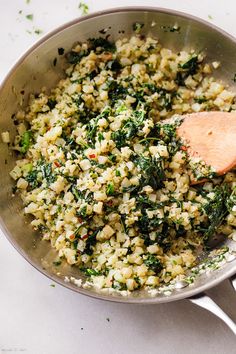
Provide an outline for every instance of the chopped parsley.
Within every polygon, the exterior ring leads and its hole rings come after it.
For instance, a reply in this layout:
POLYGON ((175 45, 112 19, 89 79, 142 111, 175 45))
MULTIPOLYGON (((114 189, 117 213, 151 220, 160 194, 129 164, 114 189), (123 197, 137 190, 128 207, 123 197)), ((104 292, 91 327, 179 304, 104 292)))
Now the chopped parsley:
POLYGON ((57 103, 57 101, 55 99, 49 98, 47 104, 49 107, 51 111, 53 108, 55 108, 55 107, 57 103))
POLYGON ((162 187, 165 176, 163 161, 157 157, 153 157, 153 158, 149 157, 139 156, 138 157, 134 159, 134 163, 139 167, 139 169, 142 173, 140 182, 142 186, 150 185, 154 190, 156 190, 162 187))
POLYGON ((43 33, 43 30, 38 28, 34 30, 34 33, 38 35, 39 35, 43 33))
POLYGON ((57 266, 61 265, 62 262, 59 260, 60 261, 55 261, 54 260, 53 265, 57 266))
POLYGON ((85 268, 81 267, 80 270, 86 274, 88 276, 97 276, 101 274, 101 272, 94 270, 96 269, 90 268, 85 268))
POLYGON ((113 195, 115 190, 113 183, 108 183, 106 191, 106 194, 109 196, 113 195))
POLYGON ((29 149, 30 145, 31 145, 33 140, 33 136, 32 131, 28 130, 29 131, 25 131, 23 134, 19 145, 20 145, 20 149, 21 153, 25 154, 29 149))
POLYGON ((198 57, 197 55, 193 55, 189 60, 182 64, 180 64, 180 68, 184 70, 188 75, 192 75, 196 74, 196 73, 198 69, 199 61, 198 62, 198 57))
POLYGON ((79 63, 81 59, 89 54, 89 52, 87 51, 82 50, 79 52, 71 51, 68 53, 67 53, 66 57, 69 63, 71 64, 75 64, 79 63))
POLYGON ((27 16, 26 14, 26 18, 31 21, 33 20, 34 16, 33 14, 28 14, 27 16))
POLYGON ((141 30, 144 26, 144 23, 136 22, 133 24, 133 31, 137 34, 139 34, 141 30))
POLYGON ((89 10, 89 6, 84 2, 82 0, 79 4, 79 6, 78 6, 82 13, 82 15, 84 15, 88 14, 89 10))

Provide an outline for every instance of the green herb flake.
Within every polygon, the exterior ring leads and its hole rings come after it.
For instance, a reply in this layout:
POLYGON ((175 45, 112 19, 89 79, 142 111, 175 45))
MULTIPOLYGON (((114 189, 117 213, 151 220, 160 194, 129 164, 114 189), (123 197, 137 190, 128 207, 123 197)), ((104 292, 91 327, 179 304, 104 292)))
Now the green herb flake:
POLYGON ((30 189, 33 189, 38 187, 39 186, 38 175, 38 171, 35 169, 31 171, 26 175, 25 180, 26 178, 26 180, 29 184, 30 189))
POLYGON ((82 14, 83 15, 84 15, 88 14, 89 10, 89 6, 84 2, 81 1, 79 4, 78 8, 81 10, 82 14))
POLYGON ((117 159, 116 155, 112 154, 111 153, 108 157, 109 160, 113 163, 117 162, 116 161, 116 157, 117 159))
POLYGON ((197 55, 193 55, 191 58, 184 63, 179 65, 181 66, 180 67, 185 70, 187 70, 189 75, 193 75, 196 74, 198 67, 199 63, 198 62, 198 57, 197 55))
POLYGON ((39 166, 38 166, 42 174, 42 176, 46 181, 48 185, 56 181, 56 177, 52 171, 52 163, 45 163, 44 161, 40 161, 39 166))
POLYGON ((114 189, 115 191, 114 186, 112 183, 108 183, 106 191, 106 193, 109 197, 110 196, 114 194, 114 189))
POLYGON ((64 48, 60 47, 59 49, 58 47, 58 53, 60 56, 64 54, 65 51, 64 48))
POLYGON ((34 32, 35 34, 39 35, 43 33, 43 30, 39 29, 35 29, 34 32))
POLYGON ((89 41, 90 45, 92 50, 101 51, 115 52, 116 51, 116 47, 115 43, 108 40, 104 38, 100 37, 96 38, 90 38, 89 41))
POLYGON ((216 186, 214 189, 214 194, 215 194, 214 198, 209 200, 209 202, 204 205, 203 208, 207 217, 208 217, 209 222, 208 223, 208 227, 204 230, 203 228, 205 240, 206 239, 207 240, 212 236, 213 236, 217 228, 222 222, 224 218, 227 214, 227 206, 229 209, 229 198, 230 198, 228 185, 226 184, 221 185, 223 186, 216 186))
POLYGON ((29 129, 28 131, 25 131, 22 136, 20 143, 20 149, 21 153, 25 154, 29 149, 29 148, 32 143, 33 135, 32 137, 32 133, 29 129))
POLYGON ((194 101, 200 104, 205 103, 203 102, 207 102, 207 98, 204 96, 198 96, 200 97, 196 97, 195 96, 194 101))
POLYGON ((213 18, 209 13, 208 18, 208 19, 212 20, 213 18))
POLYGON ((53 265, 57 266, 61 265, 62 262, 59 260, 60 261, 55 261, 54 260, 53 265))
POLYGON ((51 111, 54 107, 55 109, 55 107, 57 103, 57 101, 55 99, 49 98, 47 104, 51 111))
POLYGON ((116 170, 115 173, 116 177, 120 177, 121 176, 121 172, 118 170, 116 170))
POLYGON ((155 190, 162 188, 164 179, 165 179, 165 175, 163 163, 164 162, 157 158, 152 158, 141 156, 137 156, 139 157, 135 158, 134 162, 139 168, 141 172, 142 170, 142 177, 140 182, 143 187, 147 185, 149 185, 155 190))
POLYGON ((133 25, 133 31, 138 34, 139 34, 141 30, 144 26, 144 24, 143 23, 135 22, 133 25))
POLYGON ((163 268, 163 266, 161 262, 155 255, 151 254, 149 254, 147 258, 147 259, 144 260, 145 265, 150 269, 156 273, 154 274, 159 274, 160 272, 163 268))
POLYGON ((95 270, 96 269, 88 268, 81 268, 80 270, 84 272, 87 276, 97 276, 101 274, 100 272, 95 270))
POLYGON ((76 52, 72 50, 71 52, 70 50, 70 52, 66 54, 67 61, 71 64, 75 64, 79 63, 81 59, 89 54, 89 52, 84 50, 79 51, 81 52, 76 52))
POLYGON ((55 284, 50 284, 50 286, 54 288, 55 286, 55 284))
POLYGON ((102 133, 100 131, 98 134, 98 140, 100 143, 103 139, 104 141, 104 137, 102 133))
POLYGON ((28 20, 33 21, 34 15, 33 14, 29 14, 27 15, 26 16, 26 17, 28 20))

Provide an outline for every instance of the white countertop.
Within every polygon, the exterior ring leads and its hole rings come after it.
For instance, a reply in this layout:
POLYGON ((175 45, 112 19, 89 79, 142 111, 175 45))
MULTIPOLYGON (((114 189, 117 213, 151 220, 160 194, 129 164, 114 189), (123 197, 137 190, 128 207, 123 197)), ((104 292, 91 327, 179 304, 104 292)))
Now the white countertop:
MULTIPOLYGON (((4 235, 0 234, 0 353, 53 354, 160 354, 222 354, 235 353, 235 337, 221 321, 211 314, 193 305, 186 300, 173 303, 153 306, 127 305, 108 303, 85 297, 68 290, 59 285, 51 286, 52 282, 28 264, 5 239, 4 235)), ((28 2, 24 0, 0 0, 0 81, 17 58, 21 54, 41 36, 30 32, 39 29, 44 33, 67 21, 80 16, 80 12, 78 8, 79 0, 32 0, 28 2), (33 14, 33 21, 26 18, 28 14, 33 14)), ((210 21, 236 36, 236 27, 235 23, 236 7, 235 0, 220 1, 212 0, 201 0, 197 1, 185 0, 144 0, 122 0, 118 1, 112 0, 84 0, 89 6, 90 12, 112 7, 132 5, 146 5, 170 8, 190 13, 210 21)), ((227 302, 227 293, 222 292, 227 302)))

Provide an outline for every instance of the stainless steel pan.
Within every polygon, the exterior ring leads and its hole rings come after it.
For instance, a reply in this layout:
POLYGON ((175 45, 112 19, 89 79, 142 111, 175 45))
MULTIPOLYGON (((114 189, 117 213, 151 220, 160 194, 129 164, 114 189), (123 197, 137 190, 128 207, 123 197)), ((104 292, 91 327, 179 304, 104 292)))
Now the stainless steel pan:
MULTIPOLYGON (((2 84, 0 91, 0 132, 9 130, 13 137, 15 132, 12 116, 16 111, 27 103, 29 92, 39 92, 43 86, 50 88, 54 86, 63 75, 65 64, 63 57, 58 55, 58 48, 63 47, 67 52, 76 41, 85 41, 89 38, 100 36, 99 30, 106 29, 112 40, 132 34, 132 25, 136 22, 145 23, 141 33, 157 37, 165 47, 169 47, 177 51, 183 49, 193 49, 206 53, 208 62, 216 60, 221 62, 221 66, 216 72, 217 77, 236 88, 236 84, 232 80, 236 71, 236 40, 226 33, 212 25, 191 16, 170 10, 154 8, 122 8, 96 13, 68 23, 47 35, 31 48, 15 65, 2 84), (179 29, 173 32, 173 27, 179 29)), ((83 277, 76 268, 65 265, 58 267, 53 266, 52 262, 55 256, 55 251, 51 249, 50 244, 40 240, 40 236, 27 224, 27 219, 23 216, 21 203, 18 197, 12 198, 12 182, 9 176, 9 172, 14 165, 14 155, 6 144, 0 143, 0 207, 1 227, 4 233, 16 249, 37 269, 55 281, 79 293, 101 299, 126 303, 150 304, 168 302, 188 298, 194 303, 206 308, 222 318, 236 334, 236 326, 230 317, 207 294, 209 289, 215 287, 211 292, 211 296, 217 298, 217 286, 220 282, 233 276, 236 272, 235 241, 220 241, 226 242, 231 251, 227 262, 216 271, 199 275, 191 287, 182 282, 169 296, 162 294, 152 297, 143 291, 138 291, 127 297, 122 297, 118 295, 107 295, 92 289, 85 289, 77 286, 71 282, 64 282, 64 276, 79 278, 83 277)), ((229 300, 225 298, 218 301, 227 305, 227 310, 231 317, 236 316, 235 304, 228 305, 229 300)))

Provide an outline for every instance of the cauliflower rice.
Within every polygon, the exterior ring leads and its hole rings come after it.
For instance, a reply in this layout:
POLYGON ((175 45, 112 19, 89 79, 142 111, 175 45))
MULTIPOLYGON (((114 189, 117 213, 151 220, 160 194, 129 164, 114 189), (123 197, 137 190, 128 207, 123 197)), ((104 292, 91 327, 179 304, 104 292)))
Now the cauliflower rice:
POLYGON ((236 176, 233 171, 219 178, 203 164, 190 161, 175 133, 175 129, 181 120, 179 116, 186 113, 212 110, 235 111, 235 95, 211 76, 214 66, 205 62, 202 54, 182 51, 178 53, 162 47, 156 39, 134 36, 113 43, 101 38, 90 40, 86 43, 76 45, 66 56, 70 65, 66 71, 66 77, 47 95, 44 89, 39 95, 31 95, 29 104, 25 111, 19 111, 16 116, 18 134, 15 140, 15 149, 21 153, 10 176, 16 181, 16 190, 23 200, 25 213, 33 216, 32 226, 42 232, 44 240, 48 240, 58 252, 58 258, 55 263, 59 265, 64 258, 70 265, 77 265, 88 277, 95 287, 131 291, 139 288, 152 289, 169 282, 178 276, 183 275, 196 264, 196 257, 208 238, 217 230, 228 235, 236 228, 236 176), (207 175, 208 181, 196 186, 189 185, 192 172, 198 180, 207 175), (160 122, 174 116, 172 123, 160 122))

